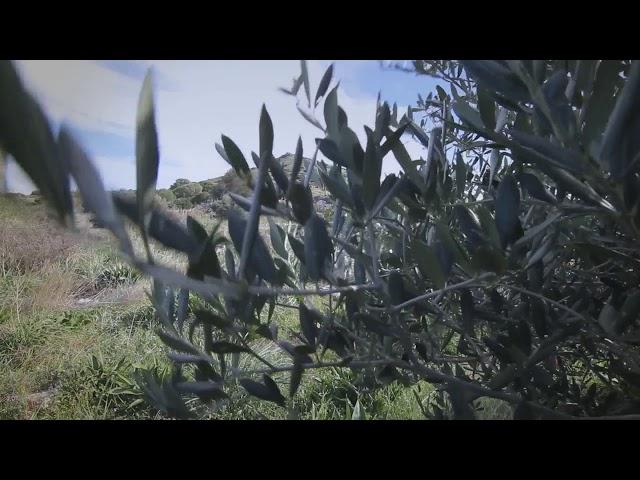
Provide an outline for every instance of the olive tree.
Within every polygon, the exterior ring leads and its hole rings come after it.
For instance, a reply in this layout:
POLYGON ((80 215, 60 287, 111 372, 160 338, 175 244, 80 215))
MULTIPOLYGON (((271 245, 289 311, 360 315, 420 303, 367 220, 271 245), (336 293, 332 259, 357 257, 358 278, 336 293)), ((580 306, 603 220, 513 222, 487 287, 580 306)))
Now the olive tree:
POLYGON ((91 160, 65 127, 54 137, 43 112, 23 86, 10 62, 0 64, 0 142, 28 173, 64 223, 71 224, 73 216, 69 179, 74 178, 85 204, 118 239, 123 258, 154 279, 151 297, 161 326, 157 332, 175 366, 173 378, 162 380, 149 375, 140 380, 151 402, 169 415, 186 418, 195 414, 184 400, 196 396, 204 403, 225 401, 229 385, 238 385, 250 395, 290 409, 305 371, 332 367, 352 369, 374 387, 394 382, 410 385, 423 380, 437 386, 438 393, 423 410, 429 418, 475 418, 478 398, 491 397, 513 404, 514 418, 638 417, 640 380, 638 263, 640 123, 640 63, 628 61, 485 61, 415 61, 411 72, 439 77, 450 92, 439 86, 403 115, 386 103, 379 103, 363 145, 350 126, 329 66, 313 95, 305 61, 288 94, 296 97, 301 116, 319 130, 314 153, 302 176, 303 145, 299 139, 289 175, 273 159, 274 126, 264 106, 259 121, 259 151, 249 155, 258 172, 253 176, 244 151, 224 134, 215 149, 250 189, 250 195, 230 194, 237 207, 226 214, 229 237, 222 262, 215 250, 225 239, 190 217, 184 227, 153 207, 159 159, 151 78, 147 76, 141 90, 136 131, 137 194, 134 200, 107 193, 91 160), (277 300, 295 301, 300 329, 288 338, 280 336, 273 315, 277 300), (308 180, 316 172, 336 203, 330 223, 317 213, 308 180), (176 250, 189 258, 186 272, 177 272, 153 262, 152 241, 176 250), (274 366, 251 347, 255 337, 274 342, 291 360, 286 366, 274 366), (137 225, 146 245, 144 256, 135 252, 124 227, 125 220, 137 225), (424 159, 411 158, 400 139, 409 134, 424 146, 424 159), (381 178, 382 160, 393 155, 402 172, 381 178), (271 219, 269 245, 257 230, 262 216, 271 219), (240 356, 253 356, 263 366, 249 370, 240 368, 240 356), (324 310, 313 307, 312 297, 327 298, 324 310), (197 308, 189 307, 192 295, 202 299, 197 308), (286 378, 286 391, 274 380, 286 378))

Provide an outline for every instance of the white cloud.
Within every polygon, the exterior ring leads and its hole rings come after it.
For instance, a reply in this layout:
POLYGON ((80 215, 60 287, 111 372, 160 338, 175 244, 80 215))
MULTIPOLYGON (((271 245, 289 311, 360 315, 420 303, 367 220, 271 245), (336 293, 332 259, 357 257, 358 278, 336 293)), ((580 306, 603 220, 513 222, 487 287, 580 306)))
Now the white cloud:
POLYGON ((15 62, 26 85, 42 103, 53 120, 57 122, 68 120, 81 127, 89 130, 104 131, 129 136, 133 135, 135 123, 135 115, 139 82, 90 61, 72 60, 28 60, 15 62))

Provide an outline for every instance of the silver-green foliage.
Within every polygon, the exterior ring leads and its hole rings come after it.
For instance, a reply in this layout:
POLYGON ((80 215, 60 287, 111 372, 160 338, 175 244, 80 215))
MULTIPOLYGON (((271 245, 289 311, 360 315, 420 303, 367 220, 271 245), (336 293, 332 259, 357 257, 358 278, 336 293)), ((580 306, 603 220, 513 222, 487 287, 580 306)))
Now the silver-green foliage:
MULTIPOLYGON (((309 109, 297 105, 304 119, 318 129, 317 147, 302 176, 303 142, 299 141, 289 175, 274 160, 272 149, 277 129, 264 106, 259 121, 259 151, 248 156, 224 134, 216 149, 250 190, 250 196, 230 195, 238 207, 228 212, 229 242, 190 218, 186 228, 165 216, 146 200, 157 179, 157 149, 150 76, 142 89, 137 136, 138 199, 111 198, 88 157, 64 129, 58 139, 53 138, 37 105, 24 89, 9 61, 0 67, 0 139, 64 219, 70 219, 69 177, 78 184, 85 204, 118 237, 125 259, 155 280, 151 298, 161 326, 158 331, 176 368, 171 378, 159 379, 148 373, 139 380, 149 400, 168 415, 183 417, 196 415, 189 398, 196 397, 206 403, 227 401, 228 384, 238 384, 250 395, 294 412, 294 397, 309 369, 349 368, 367 389, 424 382, 438 386, 426 399, 414 392, 425 417, 473 419, 483 404, 478 399, 493 398, 512 405, 515 418, 563 418, 638 414, 640 308, 638 235, 640 231, 638 114, 640 63, 627 61, 487 61, 415 61, 412 72, 437 77, 450 91, 439 86, 398 119, 397 105, 379 104, 364 144, 350 127, 347 114, 341 107, 332 69, 327 70, 311 103, 310 81, 305 61, 289 95, 297 96, 303 85, 309 109), (188 270, 183 274, 154 263, 150 248, 145 259, 135 256, 123 226, 125 217, 136 224, 146 237, 185 254, 188 270), (284 338, 273 318, 275 303, 292 300, 299 316, 299 331, 284 338), (331 224, 317 213, 309 181, 316 171, 335 202, 331 224), (273 343, 288 357, 288 363, 275 365, 250 346, 257 337, 273 343), (412 159, 401 141, 410 135, 425 147, 424 159, 412 159), (381 164, 387 155, 398 161, 402 172, 381 178, 381 164), (257 230, 261 215, 271 217, 270 249, 257 230), (323 297, 326 308, 319 310, 308 300, 323 297), (198 308, 189 308, 190 295, 203 300, 198 308), (43 131, 15 132, 27 123, 43 131), (224 260, 221 264, 215 247, 224 244, 224 260), (252 176, 247 157, 259 168, 252 176), (249 368, 242 358, 258 360, 249 368)), ((364 417, 358 401, 351 416, 364 417)))

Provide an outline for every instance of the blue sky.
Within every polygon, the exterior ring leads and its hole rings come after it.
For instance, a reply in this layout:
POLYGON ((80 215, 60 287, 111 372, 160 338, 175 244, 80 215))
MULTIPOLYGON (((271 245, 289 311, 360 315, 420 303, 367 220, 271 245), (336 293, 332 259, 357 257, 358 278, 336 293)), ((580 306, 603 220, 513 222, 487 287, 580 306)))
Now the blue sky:
MULTIPOLYGON (((135 183, 135 117, 138 94, 147 69, 153 68, 156 112, 161 158, 158 185, 162 189, 181 177, 199 181, 224 174, 229 167, 216 152, 214 146, 222 134, 231 137, 247 156, 258 149, 258 123, 261 106, 265 103, 272 118, 275 132, 274 151, 276 155, 294 151, 298 135, 302 136, 306 155, 310 156, 314 146, 314 140, 321 132, 305 121, 296 109, 296 99, 278 91, 278 87, 289 87, 300 70, 300 61, 167 61, 131 60, 46 61, 16 61, 17 66, 27 86, 42 103, 55 128, 63 122, 69 125, 96 163, 108 188, 132 188, 135 183)), ((379 91, 383 100, 398 104, 399 117, 416 100, 418 93, 425 94, 433 89, 434 82, 426 77, 382 69, 378 61, 336 61, 333 85, 340 80, 339 102, 348 114, 351 128, 364 140, 363 124, 373 125, 376 99, 379 91)), ((33 188, 16 165, 9 165, 9 188, 14 191, 30 192, 33 188)), ((308 61, 312 95, 330 61, 308 61)), ((415 159, 423 154, 422 147, 409 141, 406 146, 415 159)), ((385 161, 384 172, 396 171, 398 167, 391 158, 385 161)), ((299 97, 301 106, 306 104, 302 88, 299 97)), ((318 117, 322 119, 322 103, 318 108, 318 117)))

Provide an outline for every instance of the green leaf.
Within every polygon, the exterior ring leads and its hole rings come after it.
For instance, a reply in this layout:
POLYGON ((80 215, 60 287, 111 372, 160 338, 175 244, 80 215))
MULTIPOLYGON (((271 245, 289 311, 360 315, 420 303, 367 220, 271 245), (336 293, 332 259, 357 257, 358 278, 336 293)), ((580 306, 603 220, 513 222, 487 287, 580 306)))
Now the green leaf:
POLYGON ((379 147, 375 141, 373 133, 368 133, 367 146, 365 153, 365 159, 363 169, 363 199, 366 206, 369 210, 373 207, 379 191, 380 185, 380 180, 382 164, 382 159, 379 147))
POLYGON ((60 221, 69 226, 73 224, 73 204, 70 189, 69 173, 66 158, 59 155, 56 144, 48 119, 36 101, 25 89, 12 62, 8 60, 0 60, 0 146, 15 159, 17 163, 33 181, 44 197, 54 208, 60 221))
POLYGON ((443 246, 455 260, 459 264, 461 268, 466 269, 468 268, 468 258, 451 234, 450 229, 445 223, 438 221, 436 224, 436 233, 443 246))
POLYGON ((333 250, 333 246, 330 238, 328 234, 326 225, 323 219, 314 213, 304 225, 304 249, 305 267, 311 280, 319 280, 323 274, 325 267, 330 261, 333 250))
POLYGON ((550 225, 562 217, 562 213, 555 213, 549 213, 549 214, 546 220, 526 230, 524 234, 518 241, 514 243, 514 248, 515 248, 527 243, 541 233, 547 231, 550 225))
POLYGON ((547 135, 553 133, 552 123, 559 127, 563 135, 574 136, 576 129, 576 120, 569 102, 565 94, 568 81, 567 75, 565 69, 559 69, 553 73, 551 77, 547 79, 541 89, 549 111, 546 114, 537 104, 534 109, 534 116, 538 119, 542 134, 547 135))
POLYGON ((506 175, 501 182, 497 192, 495 211, 496 211, 495 223, 499 233, 502 247, 505 248, 516 240, 522 229, 519 218, 520 197, 516 182, 511 175, 506 175))
POLYGON ((265 161, 268 161, 273 155, 273 151, 274 131, 272 122, 265 105, 263 104, 261 112, 259 127, 260 151, 260 158, 265 161))
POLYGON ((388 174, 385 178, 380 186, 378 196, 371 210, 373 212, 381 212, 383 208, 387 207, 392 208, 394 198, 402 192, 406 187, 408 180, 404 177, 398 179, 395 174, 388 174))
POLYGON ((456 189, 459 197, 462 198, 464 194, 465 190, 467 175, 467 167, 463 159, 461 154, 457 151, 456 158, 456 189))
POLYGON ((305 262, 305 249, 304 244, 297 239, 293 235, 289 234, 288 235, 289 242, 295 255, 302 264, 306 263, 305 262))
POLYGON ((556 204, 557 202, 556 198, 547 191, 537 176, 529 173, 521 173, 519 177, 520 183, 530 196, 539 200, 552 204, 556 204))
POLYGON ((182 352, 188 353, 194 355, 200 356, 202 359, 202 354, 190 343, 182 338, 166 332, 161 329, 157 329, 156 332, 164 344, 173 349, 182 352))
POLYGON ((433 248, 420 241, 415 241, 412 245, 412 254, 422 275, 430 279, 437 288, 443 288, 445 284, 446 280, 436 253, 433 248))
POLYGON ((390 119, 390 111, 388 103, 384 102, 377 113, 376 121, 375 125, 374 138, 378 145, 382 138, 387 135, 390 119))
POLYGON ((288 197, 291 204, 294 215, 297 221, 304 225, 314 212, 313 201, 311 190, 309 186, 305 187, 300 182, 295 182, 290 187, 288 197))
POLYGON ((359 399, 357 399, 356 404, 355 404, 351 418, 351 420, 365 420, 366 418, 364 409, 361 405, 359 399))
POLYGON ((289 188, 296 182, 298 181, 298 176, 302 165, 303 153, 303 146, 302 141, 300 135, 297 142, 290 178, 289 188))
POLYGON ((506 270, 507 266, 506 258, 503 253, 499 248, 492 245, 481 245, 473 253, 470 263, 475 272, 479 273, 487 271, 502 274, 506 270))
POLYGON ((213 341, 209 347, 209 351, 220 354, 239 353, 251 353, 251 350, 245 347, 230 342, 224 341, 213 341))
POLYGON ((319 149, 323 154, 326 158, 333 162, 346 168, 351 168, 351 166, 343 157, 338 147, 334 141, 328 138, 323 139, 316 139, 316 143, 319 149))
POLYGON ((551 250, 555 244, 555 235, 550 235, 536 250, 531 252, 529 257, 525 268, 529 269, 544 258, 551 250))
POLYGON ((360 151, 362 151, 357 135, 347 126, 341 128, 338 147, 342 158, 348 169, 352 169, 361 173, 362 162, 360 157, 358 157, 360 151))
POLYGON ((251 395, 263 400, 273 402, 281 406, 285 405, 286 400, 280 392, 274 381, 265 375, 271 382, 268 384, 262 384, 249 379, 240 379, 239 382, 242 387, 251 395))
POLYGON ((299 363, 295 362, 290 374, 290 378, 289 397, 293 398, 298 389, 301 382, 302 377, 304 370, 299 363))
POLYGON ((472 292, 468 289, 462 289, 460 296, 460 304, 462 320, 462 325, 466 332, 471 333, 473 332, 474 321, 474 312, 475 314, 472 292))
POLYGON ((379 335, 394 338, 398 338, 403 334, 397 327, 376 318, 372 315, 365 313, 358 312, 353 315, 355 321, 364 325, 368 331, 375 333, 379 335))
POLYGON ((594 141, 598 141, 605 129, 615 104, 616 98, 614 94, 621 69, 622 71, 622 62, 619 60, 602 60, 598 67, 592 92, 587 104, 584 116, 582 131, 585 147, 589 148, 594 141))
POLYGON ((324 74, 320 82, 315 98, 315 106, 317 106, 319 99, 324 96, 329 86, 332 79, 334 66, 332 63, 327 69, 324 74))
POLYGON ((308 308, 304 303, 300 303, 299 308, 299 320, 301 331, 310 346, 315 346, 318 332, 317 324, 321 322, 322 318, 321 314, 315 310, 308 308))
POLYGON ((100 174, 88 156, 76 142, 63 124, 59 133, 58 142, 60 153, 68 163, 70 171, 81 193, 85 209, 94 213, 97 220, 112 231, 121 242, 121 246, 127 254, 132 255, 132 248, 130 241, 120 217, 117 213, 113 203, 112 197, 105 189, 100 174))
POLYGON ((330 91, 325 100, 324 107, 324 117, 327 128, 328 137, 335 142, 339 142, 339 128, 338 111, 337 92, 338 86, 330 91))
POLYGON ((620 321, 620 316, 613 306, 609 304, 605 304, 600 313, 598 319, 598 323, 607 334, 612 335, 616 335, 616 328, 620 321))
POLYGON ((274 222, 271 218, 269 218, 270 234, 271 243, 273 247, 277 254, 286 259, 288 258, 288 254, 285 245, 284 232, 281 227, 274 222))
POLYGON ((552 168, 545 169, 545 173, 557 183, 561 187, 585 201, 593 205, 601 207, 613 213, 617 213, 614 207, 608 201, 604 199, 588 184, 579 180, 565 170, 551 167, 552 168))
POLYGON ((479 220, 473 212, 465 206, 459 205, 454 205, 454 212, 462 231, 467 238, 472 250, 480 245, 485 243, 484 235, 482 234, 481 227, 479 220))
POLYGON ((637 318, 640 313, 640 291, 634 288, 627 296, 620 310, 621 316, 624 324, 631 324, 636 321, 637 318))
POLYGON ((315 117, 304 110, 298 105, 296 107, 303 117, 304 118, 310 123, 318 128, 324 132, 325 128, 321 125, 315 117))
POLYGON ((150 69, 146 74, 140 94, 138 104, 136 124, 136 168, 137 202, 141 222, 144 221, 145 214, 153 202, 158 174, 159 160, 158 140, 155 121, 152 79, 152 73, 150 69))
POLYGON ((328 174, 321 169, 318 170, 323 184, 335 198, 343 202, 343 204, 353 209, 353 202, 351 194, 348 187, 343 178, 340 172, 337 172, 332 169, 332 173, 328 174))
POLYGON ((521 145, 514 145, 513 152, 519 160, 540 165, 541 168, 545 168, 556 167, 568 170, 574 173, 581 174, 585 171, 585 162, 582 156, 579 152, 554 145, 549 141, 541 137, 517 131, 511 131, 512 138, 521 145))
POLYGON ((244 173, 249 174, 250 170, 249 166, 244 156, 240 150, 234 142, 229 138, 223 135, 221 137, 225 153, 226 151, 226 157, 222 156, 232 167, 238 174, 244 173))
POLYGON ((457 100, 453 105, 453 110, 456 115, 465 123, 475 130, 479 132, 484 132, 484 124, 481 117, 479 112, 471 107, 469 104, 461 100, 457 100))
POLYGON ((310 94, 310 86, 309 81, 308 70, 306 60, 301 60, 301 75, 304 86, 305 92, 306 97, 307 97, 309 109, 311 107, 310 94))
POLYGON ((495 130, 496 126, 495 103, 494 101, 485 89, 480 86, 477 90, 478 102, 478 106, 481 118, 484 125, 488 130, 495 130))
POLYGON ((207 310, 202 309, 198 309, 194 311, 195 318, 204 324, 208 324, 213 326, 219 329, 224 331, 229 329, 229 327, 232 327, 232 322, 229 320, 221 317, 207 310))
POLYGON ((517 112, 512 131, 517 131, 525 133, 532 134, 533 132, 533 128, 531 124, 531 116, 524 112, 517 112))
POLYGON ((491 242, 495 247, 500 248, 500 235, 496 227, 496 223, 488 209, 480 205, 474 208, 477 214, 480 221, 480 225, 486 237, 491 240, 491 242))
MULTIPOLYGON (((247 265, 261 278, 271 283, 275 281, 277 277, 277 273, 270 253, 260 234, 257 231, 249 255, 247 265)), ((232 209, 228 216, 228 230, 237 252, 241 252, 244 235, 247 225, 247 221, 242 214, 232 209)))
POLYGON ((640 62, 634 60, 623 90, 618 96, 618 99, 608 122, 601 145, 600 156, 602 162, 608 166, 613 178, 619 179, 628 174, 628 169, 632 162, 637 159, 640 152, 640 62))
POLYGON ((387 134, 387 139, 385 143, 380 147, 381 154, 383 159, 389 151, 393 151, 394 147, 400 142, 401 137, 404 133, 408 126, 408 122, 404 121, 396 130, 392 132, 387 134))
MULTIPOLYGON (((196 238, 192 235, 180 224, 157 209, 154 209, 147 213, 149 218, 148 227, 148 234, 153 238, 157 240, 165 246, 188 254, 192 254, 198 250, 200 246, 196 238)), ((113 202, 118 211, 126 216, 133 222, 139 224, 141 221, 139 213, 133 200, 114 191, 112 195, 113 202)))
POLYGON ((203 226, 192 217, 188 215, 187 220, 187 227, 192 234, 197 237, 202 246, 200 250, 190 256, 189 263, 189 274, 195 278, 202 279, 206 276, 217 278, 221 278, 221 270, 216 251, 216 246, 214 236, 218 228, 217 225, 209 236, 203 226))
POLYGON ((219 400, 228 398, 228 396, 222 389, 222 385, 218 383, 207 381, 198 381, 194 382, 178 382, 174 385, 177 391, 198 395, 203 400, 219 400))
POLYGON ((272 156, 269 159, 269 170, 273 179, 276 183, 281 192, 288 192, 288 187, 289 181, 287 176, 281 164, 272 156))
POLYGON ((461 62, 466 72, 479 83, 490 91, 500 92, 513 101, 518 102, 526 102, 530 100, 529 92, 526 86, 522 82, 519 77, 500 61, 488 60, 462 60, 461 62))

